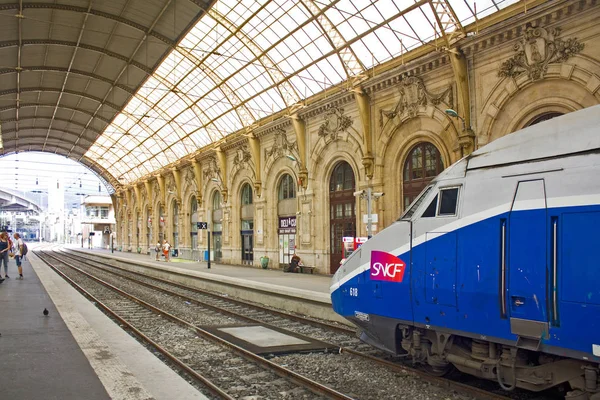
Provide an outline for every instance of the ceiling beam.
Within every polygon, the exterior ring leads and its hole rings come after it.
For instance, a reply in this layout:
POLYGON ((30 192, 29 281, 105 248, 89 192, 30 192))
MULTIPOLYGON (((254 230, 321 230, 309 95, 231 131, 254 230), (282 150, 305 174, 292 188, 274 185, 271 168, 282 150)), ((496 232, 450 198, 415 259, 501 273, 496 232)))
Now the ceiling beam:
MULTIPOLYGON (((63 93, 66 94, 77 96, 91 100, 102 104, 102 99, 98 97, 82 92, 71 90, 63 90, 63 93)), ((21 93, 30 92, 60 92, 60 88, 52 87, 29 87, 25 88, 21 88, 20 91, 21 93)), ((111 102, 105 101, 103 104, 112 108, 118 111, 121 111, 122 106, 116 104, 111 102)), ((0 97, 9 95, 17 93, 17 89, 8 89, 0 92, 0 97)))
MULTIPOLYGON (((56 105, 52 103, 21 103, 19 108, 43 107, 51 107, 52 109, 56 105)), ((87 110, 80 109, 63 105, 58 108, 79 112, 88 115, 93 115, 93 113, 87 110)), ((0 112, 12 110, 16 108, 13 106, 6 106, 4 107, 0 107, 0 112)), ((109 124, 110 120, 106 118, 102 117, 96 115, 95 118, 109 124)))
MULTIPOLYGON (((21 117, 20 120, 21 122, 27 120, 48 120, 52 118, 49 116, 32 116, 28 117, 21 117)), ((71 124, 82 127, 86 125, 79 122, 67 119, 59 118, 54 117, 54 121, 63 122, 71 124)), ((7 123, 16 122, 16 117, 11 119, 6 119, 2 120, 3 124, 7 123)), ((102 133, 102 131, 88 126, 88 130, 94 132, 98 134, 102 133)), ((7 129, 3 129, 3 135, 10 132, 14 132, 16 130, 7 129)), ((23 129, 45 129, 45 127, 27 127, 23 129)))
MULTIPOLYGON (((43 39, 31 39, 29 40, 22 40, 21 46, 41 46, 45 45, 52 46, 77 47, 77 42, 59 40, 43 39)), ((79 48, 103 54, 110 57, 126 62, 129 61, 127 57, 121 54, 108 50, 104 48, 83 43, 80 43, 79 48)), ((130 64, 145 72, 147 75, 152 74, 152 68, 136 61, 132 61, 130 64)), ((0 49, 15 47, 19 45, 19 41, 4 41, 0 43, 0 49)))
MULTIPOLYGON (((121 84, 117 84, 113 85, 113 81, 109 78, 100 75, 94 74, 84 71, 72 69, 70 72, 65 68, 61 67, 39 66, 29 66, 27 67, 22 67, 22 71, 43 72, 52 72, 67 73, 67 72, 79 75, 98 80, 102 82, 111 84, 113 86, 117 87, 126 92, 130 94, 134 94, 136 89, 121 84)), ((17 72, 17 68, 4 68, 0 70, 0 75, 8 74, 17 72)))
MULTIPOLYGON (((151 31, 148 27, 117 15, 89 8, 63 4, 41 3, 34 2, 30 3, 27 2, 22 4, 22 9, 45 9, 85 14, 92 15, 117 22, 121 24, 126 25, 144 33, 145 36, 149 34, 163 42, 173 48, 177 42, 157 32, 151 31)), ((0 11, 20 9, 20 4, 16 4, 4 4, 0 5, 0 11)))

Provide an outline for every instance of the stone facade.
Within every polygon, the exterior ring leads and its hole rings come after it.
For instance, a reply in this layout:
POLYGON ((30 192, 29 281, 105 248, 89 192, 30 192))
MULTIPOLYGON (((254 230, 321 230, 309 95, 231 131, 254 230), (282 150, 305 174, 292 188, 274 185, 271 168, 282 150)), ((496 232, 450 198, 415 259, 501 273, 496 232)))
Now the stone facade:
MULTIPOLYGON (((378 230, 393 223, 403 211, 403 169, 411 150, 422 141, 436 145, 445 168, 478 147, 526 126, 540 116, 567 113, 600 103, 600 26, 595 22, 600 16, 600 9, 594 1, 556 1, 503 18, 458 40, 449 52, 432 47, 430 52, 410 61, 393 60, 385 72, 379 72, 360 83, 360 88, 344 89, 309 103, 291 115, 268 120, 249 131, 240 132, 213 146, 202 149, 191 159, 182 160, 170 169, 115 195, 117 206, 118 241, 125 248, 138 248, 148 252, 162 232, 172 244, 177 230, 177 247, 183 257, 198 259, 206 247, 207 232, 194 229, 197 221, 221 221, 221 262, 238 264, 242 261, 242 231, 247 231, 248 210, 241 207, 242 188, 247 182, 253 188, 253 264, 258 265, 260 256, 269 256, 274 266, 279 258, 278 215, 296 215, 295 247, 305 264, 315 266, 320 273, 331 273, 336 267, 330 265, 331 241, 330 222, 330 182, 332 171, 343 160, 353 169, 356 191, 369 187, 386 195, 373 204, 373 213, 378 213, 378 230), (296 194, 294 200, 279 201, 279 184, 286 173, 294 178, 296 194), (461 56, 466 68, 466 85, 461 93, 455 66, 450 57, 461 56), (450 108, 468 116, 466 125, 445 113, 450 108), (214 193, 221 193, 220 211, 214 207, 214 193), (366 97, 368 103, 360 103, 360 96, 366 97), (469 104, 460 104, 465 97, 469 104)), ((355 205, 357 236, 367 236, 362 216, 366 211, 366 201, 357 196, 355 205)))

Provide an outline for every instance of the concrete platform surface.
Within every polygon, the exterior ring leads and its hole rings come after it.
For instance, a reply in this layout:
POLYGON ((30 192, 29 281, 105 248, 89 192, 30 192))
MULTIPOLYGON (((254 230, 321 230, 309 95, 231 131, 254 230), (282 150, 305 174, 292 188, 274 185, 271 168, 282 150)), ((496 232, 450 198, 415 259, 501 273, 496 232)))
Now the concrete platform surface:
MULTIPOLYGON (((0 399, 22 400, 37 399, 116 399, 131 400, 154 399, 158 400, 175 399, 205 400, 205 397, 107 317, 46 265, 30 251, 24 264, 25 280, 15 280, 12 276, 17 276, 14 261, 9 270, 10 279, 0 285, 0 393, 0 399), (42 313, 44 307, 50 311, 46 318, 42 313)), ((30 249, 36 248, 35 244, 30 244, 30 249)))
POLYGON ((8 274, 12 277, 0 285, 0 398, 13 400, 22 399, 75 399, 104 400, 110 398, 95 372, 64 322, 60 317, 51 299, 27 260, 23 261, 24 280, 17 280, 16 262, 11 258, 8 274), (50 312, 48 318, 43 315, 44 307, 50 312))

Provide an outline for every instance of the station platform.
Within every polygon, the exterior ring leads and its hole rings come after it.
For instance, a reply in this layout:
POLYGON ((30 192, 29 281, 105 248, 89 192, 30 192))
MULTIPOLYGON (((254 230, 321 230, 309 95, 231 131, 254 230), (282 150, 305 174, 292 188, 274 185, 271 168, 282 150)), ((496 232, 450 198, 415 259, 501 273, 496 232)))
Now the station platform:
POLYGON ((75 246, 66 247, 84 254, 89 253, 109 259, 113 259, 121 263, 125 263, 136 270, 143 269, 145 273, 175 282, 221 292, 247 300, 254 301, 274 307, 314 317, 349 324, 346 320, 337 315, 332 309, 329 289, 331 284, 331 276, 314 274, 286 273, 280 270, 264 269, 254 266, 242 266, 230 265, 212 262, 209 270, 206 261, 199 262, 175 258, 168 262, 155 260, 155 254, 146 255, 130 252, 111 251, 103 249, 87 249, 75 246))
POLYGON ((30 244, 30 250, 23 263, 24 280, 15 279, 18 275, 15 262, 11 258, 8 273, 10 277, 0 285, 0 399, 22 400, 37 399, 54 400, 84 399, 93 400, 118 399, 128 400, 171 399, 187 399, 202 400, 206 398, 105 315, 34 255, 35 244, 30 244), (43 315, 44 308, 49 311, 48 317, 43 315))

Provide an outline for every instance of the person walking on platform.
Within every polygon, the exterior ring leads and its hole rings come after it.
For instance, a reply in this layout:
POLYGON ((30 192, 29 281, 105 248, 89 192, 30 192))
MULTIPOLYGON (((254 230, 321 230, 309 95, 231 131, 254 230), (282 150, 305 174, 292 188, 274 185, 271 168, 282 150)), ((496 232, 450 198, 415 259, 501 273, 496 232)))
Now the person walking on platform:
POLYGON ((168 262, 170 261, 170 250, 171 246, 165 238, 163 246, 163 252, 165 257, 165 261, 168 262))
POLYGON ((17 264, 19 275, 19 279, 23 279, 22 267, 22 263, 23 249, 24 243, 19 234, 15 232, 13 236, 15 240, 15 252, 14 250, 16 264, 17 264))
POLYGON ((7 232, 1 232, 0 235, 0 279, 1 277, 1 268, 4 263, 4 279, 9 278, 8 273, 9 253, 11 250, 11 243, 7 232))
POLYGON ((162 246, 159 239, 155 247, 155 249, 156 261, 160 261, 160 257, 162 250, 162 246))

